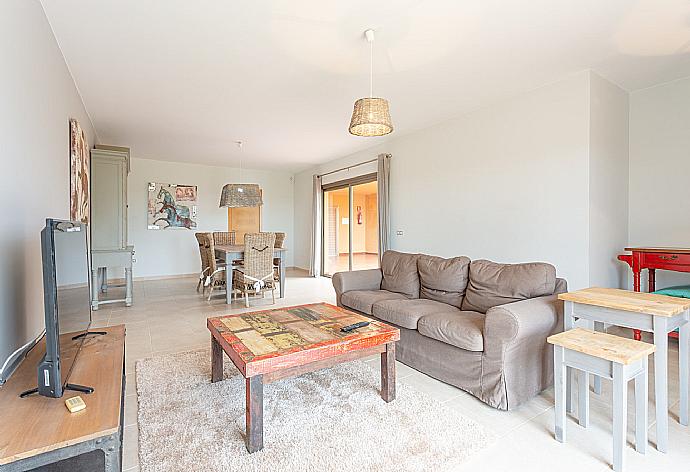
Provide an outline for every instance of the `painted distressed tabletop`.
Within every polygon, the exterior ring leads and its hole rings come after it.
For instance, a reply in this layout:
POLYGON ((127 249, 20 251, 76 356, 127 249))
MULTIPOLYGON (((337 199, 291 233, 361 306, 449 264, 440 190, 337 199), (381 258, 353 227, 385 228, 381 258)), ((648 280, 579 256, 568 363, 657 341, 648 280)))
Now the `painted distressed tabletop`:
POLYGON ((399 340, 399 329, 339 307, 324 303, 305 305, 210 318, 206 321, 208 328, 244 376, 249 377, 273 372, 339 356, 354 351, 366 350, 399 340), (361 321, 369 321, 370 325, 348 333, 341 332, 339 328, 361 321))

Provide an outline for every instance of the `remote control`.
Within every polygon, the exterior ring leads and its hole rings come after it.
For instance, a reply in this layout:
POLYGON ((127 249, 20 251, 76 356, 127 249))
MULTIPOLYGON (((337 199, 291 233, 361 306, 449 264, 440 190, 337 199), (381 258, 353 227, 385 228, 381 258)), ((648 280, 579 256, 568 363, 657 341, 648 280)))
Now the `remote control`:
POLYGON ((367 326, 371 323, 369 322, 359 322, 354 324, 342 327, 340 332, 347 332, 360 328, 367 326))

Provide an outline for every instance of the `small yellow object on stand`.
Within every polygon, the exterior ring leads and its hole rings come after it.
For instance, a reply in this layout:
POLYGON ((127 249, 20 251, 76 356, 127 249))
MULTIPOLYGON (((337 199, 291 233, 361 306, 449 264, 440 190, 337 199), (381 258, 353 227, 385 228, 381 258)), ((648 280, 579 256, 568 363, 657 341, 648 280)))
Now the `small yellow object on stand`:
POLYGON ((68 410, 73 413, 86 409, 86 405, 80 396, 76 396, 65 400, 65 404, 68 410))

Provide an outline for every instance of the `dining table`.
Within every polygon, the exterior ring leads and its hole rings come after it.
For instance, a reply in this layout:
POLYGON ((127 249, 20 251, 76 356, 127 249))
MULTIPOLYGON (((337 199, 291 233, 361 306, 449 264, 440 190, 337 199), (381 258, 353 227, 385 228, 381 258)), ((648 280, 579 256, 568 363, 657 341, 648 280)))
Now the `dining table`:
MULTIPOLYGON (((244 245, 215 245, 215 251, 217 256, 226 262, 226 267, 231 268, 232 266, 232 261, 239 260, 243 260, 245 248, 244 245)), ((279 260, 278 269, 279 267, 279 297, 284 299, 285 281, 286 275, 285 258, 286 248, 274 248, 274 258, 279 260)), ((228 289, 226 292, 226 304, 232 304, 232 290, 228 289)))

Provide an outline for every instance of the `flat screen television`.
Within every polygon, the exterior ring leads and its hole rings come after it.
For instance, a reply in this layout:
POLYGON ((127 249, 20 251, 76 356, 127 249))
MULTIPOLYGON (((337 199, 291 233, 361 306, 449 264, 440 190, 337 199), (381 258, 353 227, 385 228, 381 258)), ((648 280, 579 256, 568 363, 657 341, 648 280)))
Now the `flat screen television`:
POLYGON ((41 234, 46 341, 46 352, 38 366, 38 388, 24 394, 36 393, 51 397, 61 397, 65 388, 91 393, 91 388, 67 383, 91 323, 90 288, 90 270, 87 231, 87 227, 78 222, 50 219, 46 219, 46 225, 41 234))

